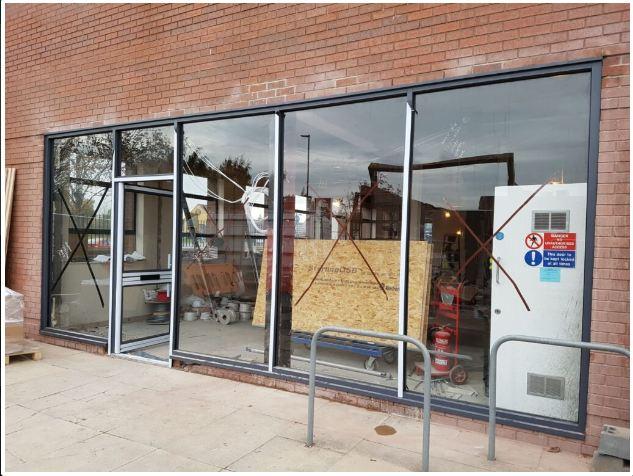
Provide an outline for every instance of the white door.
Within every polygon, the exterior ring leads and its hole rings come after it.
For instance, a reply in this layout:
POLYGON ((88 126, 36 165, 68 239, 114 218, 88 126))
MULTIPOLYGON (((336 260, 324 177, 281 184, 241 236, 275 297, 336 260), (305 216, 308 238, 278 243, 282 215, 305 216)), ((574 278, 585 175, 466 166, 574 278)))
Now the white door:
MULTIPOLYGON (((493 241, 493 254, 516 283, 528 304, 528 311, 511 282, 497 266, 493 265, 491 308, 491 344, 503 335, 515 334, 581 341, 582 328, 583 290, 586 208, 586 183, 546 185, 508 224, 493 241)), ((524 343, 510 342, 503 344, 498 354, 497 389, 497 403, 500 408, 567 420, 576 421, 578 416, 580 350, 524 343)), ((502 186, 495 188, 494 231, 499 228, 540 186, 502 186)))

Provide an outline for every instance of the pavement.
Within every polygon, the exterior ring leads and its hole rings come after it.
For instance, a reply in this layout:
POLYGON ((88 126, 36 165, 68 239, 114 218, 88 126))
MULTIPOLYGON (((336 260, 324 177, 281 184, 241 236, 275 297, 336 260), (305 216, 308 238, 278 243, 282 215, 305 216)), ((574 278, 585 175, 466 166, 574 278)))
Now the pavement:
MULTIPOLYGON (((177 370, 120 358, 101 356, 41 343, 43 361, 17 360, 6 366, 5 419, 6 448, 5 461, 7 471, 399 471, 419 471, 421 463, 421 424, 419 420, 367 410, 321 399, 315 401, 315 447, 305 448, 307 396, 177 370), (380 425, 391 426, 396 433, 382 436, 374 429, 380 425)), ((488 462, 486 458, 486 435, 432 422, 430 469, 434 471, 589 471, 590 459, 566 452, 550 453, 540 446, 497 437, 497 462, 488 462)))

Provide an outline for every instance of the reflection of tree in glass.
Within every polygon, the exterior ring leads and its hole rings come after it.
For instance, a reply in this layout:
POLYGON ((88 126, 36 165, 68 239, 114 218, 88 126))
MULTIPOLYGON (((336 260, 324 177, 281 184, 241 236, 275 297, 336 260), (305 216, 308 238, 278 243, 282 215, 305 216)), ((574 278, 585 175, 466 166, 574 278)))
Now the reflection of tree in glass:
POLYGON ((84 215, 92 215, 97 202, 104 191, 103 184, 110 184, 112 168, 112 150, 111 137, 107 135, 89 135, 55 140, 54 158, 55 157, 53 185, 55 194, 62 192, 73 214, 84 215))
MULTIPOLYGON (((243 192, 251 183, 252 177, 251 175, 252 165, 250 161, 244 158, 243 154, 235 156, 228 155, 218 166, 204 153, 200 147, 193 147, 187 140, 185 143, 185 162, 183 166, 183 173, 199 177, 210 178, 218 175, 229 185, 225 185, 223 198, 229 200, 235 200, 241 197, 243 192), (239 187, 230 182, 235 182, 239 187)), ((210 193, 209 189, 206 194, 210 193)))
POLYGON ((123 132, 121 138, 122 174, 128 174, 137 173, 139 169, 144 169, 149 170, 151 174, 158 173, 171 173, 171 167, 167 170, 163 170, 166 164, 172 164, 173 156, 173 145, 171 136, 165 131, 171 128, 152 128, 150 129, 137 129, 123 132))

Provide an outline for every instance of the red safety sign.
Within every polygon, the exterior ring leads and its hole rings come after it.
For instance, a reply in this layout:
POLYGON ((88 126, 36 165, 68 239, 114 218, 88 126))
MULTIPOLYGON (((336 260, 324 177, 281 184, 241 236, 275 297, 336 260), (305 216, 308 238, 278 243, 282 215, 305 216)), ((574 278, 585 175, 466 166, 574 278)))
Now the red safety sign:
POLYGON ((525 243, 528 248, 532 249, 536 249, 540 248, 543 244, 543 238, 540 234, 536 233, 529 233, 525 238, 525 243))
POLYGON ((576 251, 576 233, 544 233, 544 249, 550 250, 569 251, 576 251))

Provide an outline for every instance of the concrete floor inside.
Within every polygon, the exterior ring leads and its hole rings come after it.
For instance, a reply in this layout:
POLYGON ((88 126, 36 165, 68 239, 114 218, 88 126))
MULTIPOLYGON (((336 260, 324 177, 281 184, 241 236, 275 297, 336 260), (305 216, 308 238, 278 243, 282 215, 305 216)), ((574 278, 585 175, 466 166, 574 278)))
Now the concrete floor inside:
MULTIPOLYGON (((254 363, 264 363, 265 329, 253 326, 250 321, 239 321, 226 326, 212 320, 180 321, 180 350, 201 354, 222 357, 254 363)), ((396 388, 397 362, 388 363, 383 359, 377 359, 374 370, 366 373, 365 364, 367 357, 347 351, 319 348, 318 361, 324 363, 316 368, 319 374, 383 387, 396 388), (353 370, 330 367, 327 363, 346 366, 353 370)), ((483 350, 475 347, 463 346, 460 352, 472 357, 472 361, 464 362, 469 374, 469 380, 463 385, 454 385, 446 378, 435 378, 432 385, 433 395, 457 400, 483 404, 487 403, 483 379, 483 350)), ((422 377, 414 373, 414 363, 423 360, 418 352, 409 351, 407 361, 407 386, 412 391, 422 393, 422 377)), ((291 368, 308 373, 309 365, 309 346, 301 344, 292 344, 292 353, 291 368)), ((129 352, 134 355, 162 360, 167 360, 169 356, 169 345, 166 343, 129 352)), ((163 326, 148 325, 141 321, 128 324, 125 328, 135 335, 149 335, 163 331, 163 326)))
MULTIPOLYGON (((122 358, 102 356, 40 343, 44 360, 17 359, 6 366, 5 409, 6 452, 4 456, 7 471, 375 471, 419 471, 421 462, 421 424, 419 420, 367 410, 321 399, 316 400, 315 447, 305 448, 307 397, 303 395, 185 372, 122 358), (395 433, 383 436, 375 428, 380 425, 391 426, 395 433)), ((486 461, 486 434, 434 422, 432 416, 430 469, 436 471, 588 471, 590 460, 564 451, 553 453, 540 446, 497 437, 497 462, 486 461)))

